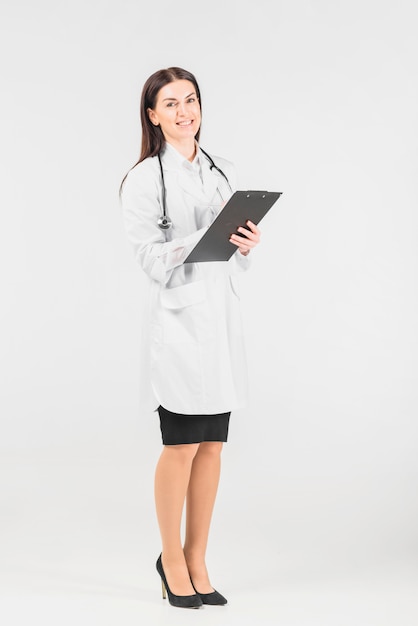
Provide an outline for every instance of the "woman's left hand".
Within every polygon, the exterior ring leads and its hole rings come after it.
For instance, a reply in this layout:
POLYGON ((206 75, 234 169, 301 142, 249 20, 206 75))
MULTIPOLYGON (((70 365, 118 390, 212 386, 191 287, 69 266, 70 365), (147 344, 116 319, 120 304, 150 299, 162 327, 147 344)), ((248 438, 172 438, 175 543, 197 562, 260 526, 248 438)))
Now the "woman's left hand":
POLYGON ((231 235, 229 241, 238 247, 240 253, 246 256, 260 241, 261 232, 255 224, 248 220, 246 224, 250 230, 244 227, 238 227, 237 232, 242 233, 246 236, 242 238, 240 235, 236 234, 231 235))

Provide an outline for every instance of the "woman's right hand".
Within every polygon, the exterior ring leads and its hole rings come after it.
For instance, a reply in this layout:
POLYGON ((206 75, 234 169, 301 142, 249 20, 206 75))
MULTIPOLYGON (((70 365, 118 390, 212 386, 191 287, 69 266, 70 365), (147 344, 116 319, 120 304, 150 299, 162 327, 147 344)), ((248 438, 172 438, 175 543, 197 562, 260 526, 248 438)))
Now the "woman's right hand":
POLYGON ((238 227, 237 231, 245 236, 240 236, 239 234, 235 234, 231 235, 229 241, 238 247, 239 250, 242 255, 247 256, 254 247, 260 243, 261 232, 255 224, 249 220, 247 220, 246 225, 248 227, 238 227))

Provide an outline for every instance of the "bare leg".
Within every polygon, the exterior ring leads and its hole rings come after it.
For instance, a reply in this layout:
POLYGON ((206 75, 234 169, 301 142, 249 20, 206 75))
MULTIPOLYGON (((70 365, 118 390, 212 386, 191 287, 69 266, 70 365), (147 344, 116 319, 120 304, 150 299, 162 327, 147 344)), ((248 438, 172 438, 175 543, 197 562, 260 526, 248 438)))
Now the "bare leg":
POLYGON ((219 442, 202 442, 194 458, 187 492, 186 507, 186 534, 184 552, 190 576, 196 589, 201 593, 210 593, 214 590, 210 583, 205 563, 205 557, 212 514, 219 482, 221 462, 220 458, 223 444, 219 442))
POLYGON ((193 460, 199 448, 199 444, 183 444, 181 445, 165 446, 158 462, 155 474, 155 496, 156 510, 162 541, 162 563, 169 587, 174 595, 191 595, 195 593, 191 584, 182 546, 181 537, 181 522, 185 499, 189 483, 193 460))

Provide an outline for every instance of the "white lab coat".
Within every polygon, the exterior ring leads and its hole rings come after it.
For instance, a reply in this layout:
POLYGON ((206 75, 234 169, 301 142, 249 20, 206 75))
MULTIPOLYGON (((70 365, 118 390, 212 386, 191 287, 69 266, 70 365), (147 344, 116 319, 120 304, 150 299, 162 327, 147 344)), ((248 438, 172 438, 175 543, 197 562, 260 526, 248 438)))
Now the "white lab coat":
MULTIPOLYGON (((142 406, 155 410, 160 404, 172 412, 188 414, 212 414, 226 412, 244 406, 247 400, 247 368, 239 296, 238 274, 248 267, 249 259, 237 251, 228 262, 182 264, 185 258, 213 220, 222 202, 230 198, 231 192, 226 181, 215 169, 211 169, 207 159, 199 149, 202 179, 197 172, 191 172, 192 166, 168 143, 161 156, 165 178, 167 215, 172 219, 173 227, 167 230, 160 229, 157 222, 162 213, 162 195, 161 174, 157 157, 146 159, 131 170, 124 183, 121 199, 125 226, 137 260, 149 278, 149 292, 144 294, 146 315, 141 352, 140 392, 142 406), (214 209, 207 208, 210 204, 219 205, 214 209)), ((223 170, 235 191, 235 170, 230 162, 215 156, 215 164, 223 170)))

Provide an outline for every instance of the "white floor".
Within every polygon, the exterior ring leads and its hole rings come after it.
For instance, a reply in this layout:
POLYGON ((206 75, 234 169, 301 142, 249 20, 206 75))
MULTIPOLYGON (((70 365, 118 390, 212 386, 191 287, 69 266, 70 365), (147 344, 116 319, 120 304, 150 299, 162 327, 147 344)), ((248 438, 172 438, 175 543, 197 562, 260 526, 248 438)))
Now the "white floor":
POLYGON ((349 580, 330 583, 260 585, 251 589, 244 590, 232 587, 228 589, 229 604, 225 607, 204 607, 198 610, 186 610, 173 608, 159 597, 157 580, 147 585, 123 584, 118 581, 106 583, 97 578, 87 581, 81 572, 74 580, 52 579, 48 582, 38 578, 24 582, 16 577, 5 586, 1 599, 1 623, 10 626, 33 624, 47 626, 66 625, 91 626, 100 625, 105 626, 149 624, 181 625, 191 623, 232 626, 245 624, 299 626, 414 626, 418 623, 417 588, 411 581, 357 581, 349 580))
POLYGON ((285 537, 274 543, 274 537, 259 536, 252 519, 242 519, 242 526, 247 525, 248 545, 242 546, 220 512, 215 517, 209 562, 213 582, 229 599, 227 607, 204 607, 198 610, 176 609, 161 599, 161 589, 155 566, 159 548, 159 538, 152 512, 152 480, 137 474, 138 467, 126 460, 114 465, 101 460, 72 459, 25 459, 3 460, 1 478, 0 624, 7 626, 94 626, 185 625, 191 622, 214 626, 254 625, 307 626, 416 626, 418 622, 418 580, 416 564, 400 559, 375 562, 364 560, 356 565, 355 558, 339 564, 330 554, 318 561, 313 551, 306 555, 287 549, 285 537), (229 539, 224 546, 220 539, 225 535, 229 539), (275 546, 269 553, 267 545, 275 546))

